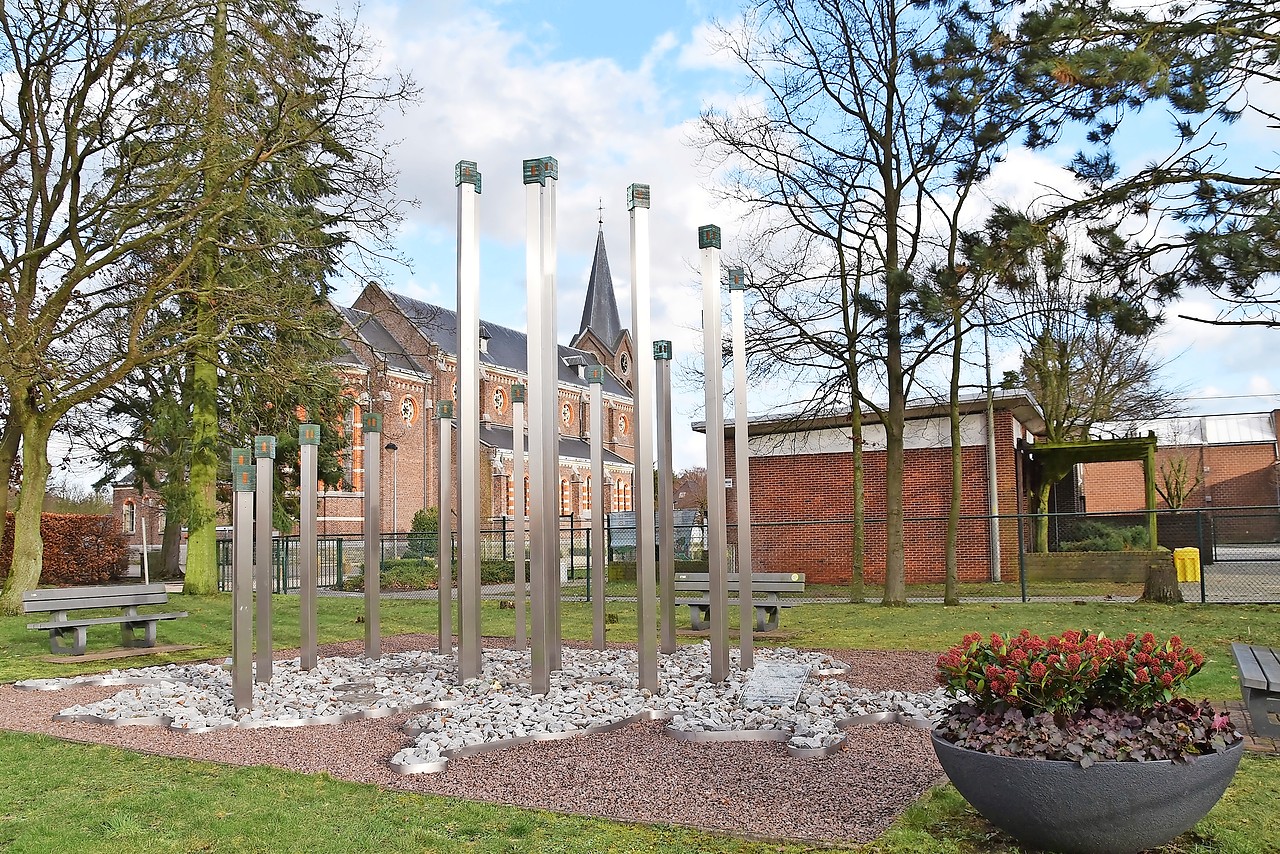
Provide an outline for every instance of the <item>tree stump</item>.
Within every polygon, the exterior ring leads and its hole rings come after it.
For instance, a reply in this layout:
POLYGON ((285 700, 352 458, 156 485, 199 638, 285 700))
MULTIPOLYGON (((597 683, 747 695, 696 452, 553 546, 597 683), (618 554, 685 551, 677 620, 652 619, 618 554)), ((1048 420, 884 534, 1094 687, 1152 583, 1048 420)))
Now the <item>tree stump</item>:
POLYGON ((1184 602, 1178 581, 1172 552, 1167 557, 1152 562, 1148 567, 1141 600, 1169 604, 1179 604, 1184 602))

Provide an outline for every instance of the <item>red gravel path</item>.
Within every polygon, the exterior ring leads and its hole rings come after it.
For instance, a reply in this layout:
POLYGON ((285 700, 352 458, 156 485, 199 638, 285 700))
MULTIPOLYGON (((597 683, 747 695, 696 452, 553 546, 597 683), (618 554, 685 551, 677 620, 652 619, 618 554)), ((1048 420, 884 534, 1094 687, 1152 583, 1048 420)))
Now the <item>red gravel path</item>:
MULTIPOLYGON (((431 793, 623 820, 669 823, 756 836, 848 843, 866 842, 882 833, 901 811, 942 777, 926 732, 897 725, 850 728, 845 748, 828 760, 802 760, 789 757, 778 743, 688 743, 666 738, 659 723, 638 723, 615 732, 529 745, 453 760, 442 774, 402 776, 390 770, 387 760, 410 741, 400 730, 410 714, 333 726, 223 731, 193 735, 149 727, 116 727, 51 721, 52 715, 66 707, 107 697, 119 688, 79 687, 50 692, 21 691, 0 685, 0 728, 48 734, 70 740, 106 744, 158 754, 233 764, 265 764, 307 773, 326 772, 337 778, 377 784, 391 789, 431 793)), ((852 666, 848 681, 873 690, 928 690, 935 653, 827 650, 852 666)), ((423 634, 383 639, 384 651, 434 648, 435 639, 423 634)), ((354 642, 324 646, 323 655, 359 654, 362 645, 354 642)))

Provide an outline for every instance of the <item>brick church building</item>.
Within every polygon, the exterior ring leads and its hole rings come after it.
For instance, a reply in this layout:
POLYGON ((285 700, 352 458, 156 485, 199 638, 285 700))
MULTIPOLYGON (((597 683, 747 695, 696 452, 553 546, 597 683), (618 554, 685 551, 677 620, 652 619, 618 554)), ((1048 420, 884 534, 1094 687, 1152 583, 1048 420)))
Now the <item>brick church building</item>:
MULTIPOLYGON (((344 351, 337 364, 351 402, 342 424, 332 425, 349 439, 341 457, 344 471, 341 483, 320 485, 317 528, 322 536, 362 533, 365 437, 360 427, 364 411, 382 413, 381 502, 383 532, 408 531, 415 511, 438 504, 440 427, 435 411, 438 401, 453 401, 457 412, 457 315, 452 309, 423 302, 370 283, 349 307, 333 306, 342 319, 344 351)), ((590 518, 594 512, 631 511, 634 449, 632 374, 635 355, 630 332, 621 325, 602 227, 597 240, 579 329, 567 345, 559 346, 560 515, 590 518), (606 369, 602 390, 605 483, 591 483, 587 367, 598 363, 606 369)), ((482 502, 495 526, 514 514, 513 453, 527 451, 526 425, 513 425, 512 386, 527 383, 527 341, 525 333, 482 320, 480 409, 482 454, 491 475, 481 481, 482 502), (523 439, 517 452, 516 435, 523 439)), ((165 517, 157 495, 139 493, 128 480, 114 485, 115 512, 130 543, 141 546, 141 520, 147 518, 148 542, 158 544, 165 517)), ((457 438, 452 443, 456 473, 457 438)))

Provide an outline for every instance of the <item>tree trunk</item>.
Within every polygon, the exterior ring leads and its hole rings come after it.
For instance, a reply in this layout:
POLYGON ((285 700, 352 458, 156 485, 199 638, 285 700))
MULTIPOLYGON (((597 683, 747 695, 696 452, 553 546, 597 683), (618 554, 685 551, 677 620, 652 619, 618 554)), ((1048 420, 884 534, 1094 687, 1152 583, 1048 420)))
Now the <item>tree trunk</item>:
MULTIPOLYGON (((191 390, 192 448, 189 476, 190 500, 187 566, 183 589, 185 594, 210 595, 217 592, 216 539, 216 483, 218 463, 217 372, 218 350, 212 341, 216 320, 213 302, 219 273, 215 236, 218 224, 205 222, 201 225, 200 236, 205 242, 197 272, 200 279, 194 305, 197 342, 191 353, 191 390)), ((227 0, 217 0, 211 47, 209 103, 206 119, 210 142, 205 152, 206 175, 205 197, 216 200, 220 193, 220 170, 225 147, 227 104, 227 0)))
POLYGON ((1049 497, 1052 483, 1045 479, 1033 487, 1029 494, 1031 512, 1037 515, 1032 519, 1033 537, 1032 547, 1035 552, 1044 553, 1049 552, 1048 535, 1048 509, 1049 497))
POLYGON ((181 522, 173 516, 166 515, 166 523, 162 537, 160 557, 159 577, 165 579, 176 579, 180 577, 181 522))
POLYGON ((1184 602, 1180 587, 1178 583, 1175 564, 1171 554, 1165 559, 1153 561, 1148 568, 1141 600, 1166 604, 1179 604, 1184 602))
POLYGON ((851 603, 860 604, 865 602, 865 502, 864 489, 862 417, 855 386, 854 404, 851 410, 851 423, 853 467, 853 529, 852 562, 849 595, 851 603))
MULTIPOLYGON (((9 485, 14 462, 17 457, 21 435, 21 425, 12 409, 0 435, 0 478, 3 482, 0 486, 0 537, 2 537, 7 524, 9 496, 9 485)), ((0 567, 7 573, 9 567, 0 567)))
POLYGON ((891 392, 888 423, 884 425, 886 430, 886 558, 884 595, 881 603, 887 606, 901 606, 906 604, 903 494, 904 448, 902 424, 904 419, 905 401, 901 393, 895 395, 891 392))
MULTIPOLYGON (((192 447, 189 477, 190 513, 187 522, 189 531, 186 573, 182 592, 189 595, 209 595, 217 592, 216 542, 216 494, 218 426, 216 409, 217 381, 216 366, 201 353, 195 355, 191 393, 192 447)), ((207 313, 209 309, 196 309, 207 313)))
POLYGON ((945 557, 945 578, 944 605, 958 605, 958 530, 962 490, 962 463, 961 422, 959 408, 959 391, 962 341, 960 312, 957 308, 952 314, 952 326, 953 344, 949 396, 949 408, 951 455, 951 493, 946 532, 945 557))
POLYGON ((37 417, 23 415, 22 432, 23 476, 14 517, 15 528, 12 565, 0 593, 0 614, 15 615, 22 612, 22 593, 37 588, 42 568, 43 548, 40 527, 43 504, 46 494, 50 467, 48 459, 48 443, 51 430, 37 417))

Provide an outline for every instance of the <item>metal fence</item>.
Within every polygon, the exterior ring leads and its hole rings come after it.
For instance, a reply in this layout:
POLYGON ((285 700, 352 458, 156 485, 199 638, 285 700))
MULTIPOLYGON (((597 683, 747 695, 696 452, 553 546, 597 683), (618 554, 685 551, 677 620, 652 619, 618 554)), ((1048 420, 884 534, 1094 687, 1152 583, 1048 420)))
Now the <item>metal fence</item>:
MULTIPOLYGON (((973 600, 1079 600, 1132 599, 1141 594, 1149 514, 1133 513, 1063 513, 960 517, 958 555, 961 598, 973 600), (992 560, 992 535, 998 531, 1001 557, 998 567, 992 560)), ((1155 511, 1157 546, 1174 550, 1193 548, 1198 550, 1198 574, 1186 571, 1181 586, 1185 600, 1210 603, 1280 603, 1280 506, 1155 511)), ((840 598, 852 567, 853 523, 849 518, 753 521, 753 570, 757 572, 805 572, 810 597, 840 598)), ((905 559, 909 599, 939 599, 943 591, 947 519, 943 516, 908 516, 904 521, 905 559)), ((514 573, 515 531, 510 519, 481 532, 482 573, 487 597, 509 596, 514 573)), ((350 536, 319 538, 318 585, 338 589, 347 580, 364 572, 364 539, 350 536)), ((563 517, 560 538, 560 576, 564 585, 587 585, 593 544, 589 521, 574 517, 563 517)), ((382 573, 414 565, 433 566, 438 552, 435 534, 384 534, 381 540, 382 573)), ((887 546, 885 518, 865 520, 865 574, 869 599, 880 595, 887 546)), ((609 515, 604 547, 609 565, 635 563, 635 515, 617 513, 609 515)), ((298 584, 298 537, 273 539, 274 592, 295 592, 298 584)), ((690 513, 676 520, 675 559, 704 560, 705 531, 690 513)), ((219 584, 229 590, 230 541, 218 541, 219 584)), ((729 569, 736 569, 736 530, 729 525, 729 569)), ((1187 569, 1186 553, 1179 553, 1179 565, 1187 569)))
MULTIPOLYGON (((366 559, 364 537, 352 535, 318 537, 317 585, 323 588, 341 589, 353 576, 362 576, 366 559)), ((484 580, 488 585, 513 584, 517 533, 514 520, 504 518, 480 533, 480 556, 484 580)), ((588 585, 593 545, 590 521, 574 515, 561 518, 560 541, 560 571, 562 583, 588 585)), ((421 533, 392 533, 380 535, 380 572, 415 566, 434 569, 439 550, 437 532, 421 533)), ((272 541, 273 593, 296 592, 300 580, 298 536, 275 536, 272 541)), ((605 536, 606 564, 634 562, 636 545, 635 513, 618 513, 606 515, 605 536)), ((675 555, 680 560, 700 559, 706 532, 690 511, 679 511, 675 531, 675 555)), ((219 590, 231 589, 231 539, 217 540, 219 590)), ((458 535, 453 531, 451 538, 456 562, 458 535)))

